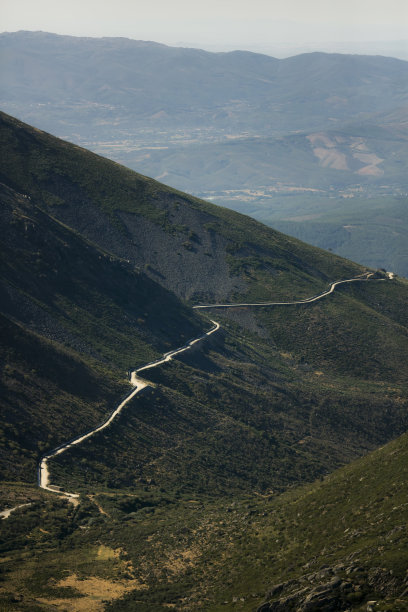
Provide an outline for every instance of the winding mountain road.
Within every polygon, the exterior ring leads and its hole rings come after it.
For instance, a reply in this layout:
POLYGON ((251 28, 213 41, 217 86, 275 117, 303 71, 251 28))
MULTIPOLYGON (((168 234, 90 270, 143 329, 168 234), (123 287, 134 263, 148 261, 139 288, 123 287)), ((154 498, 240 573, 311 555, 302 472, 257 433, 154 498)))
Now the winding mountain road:
POLYGON ((321 299, 326 296, 331 294, 339 284, 370 280, 374 273, 368 273, 355 278, 332 282, 329 289, 315 296, 303 300, 288 302, 273 302, 251 303, 214 304, 194 305, 192 309, 203 309, 226 308, 251 307, 281 306, 311 303, 321 299))
MULTIPOLYGON (((66 492, 59 487, 50 484, 50 476, 48 466, 49 460, 61 454, 70 448, 81 443, 103 429, 107 428, 128 402, 143 389, 151 384, 139 377, 140 373, 158 366, 171 360, 176 356, 191 349, 194 345, 202 341, 220 329, 220 324, 212 320, 213 327, 203 335, 190 341, 182 347, 164 354, 162 358, 147 364, 131 372, 130 379, 133 389, 102 424, 84 434, 69 441, 50 451, 40 459, 38 466, 38 484, 40 488, 74 499, 79 497, 79 494, 66 492)), ((332 282, 328 290, 310 298, 298 301, 286 302, 245 303, 225 304, 206 304, 193 306, 194 309, 229 308, 248 307, 286 306, 311 303, 321 299, 333 293, 336 287, 342 284, 354 282, 371 280, 373 273, 368 273, 355 278, 332 282)))
POLYGON ((216 332, 220 327, 219 322, 211 321, 214 326, 207 332, 201 336, 190 341, 184 346, 164 354, 162 358, 147 364, 131 372, 130 381, 133 387, 133 389, 102 424, 82 435, 77 437, 50 451, 41 458, 38 467, 38 484, 40 488, 74 499, 79 497, 79 494, 66 492, 59 487, 50 484, 50 476, 48 466, 48 461, 69 449, 108 427, 115 418, 122 410, 127 403, 138 393, 151 384, 138 377, 139 373, 158 366, 171 360, 176 356, 190 349, 196 344, 204 340, 209 336, 216 332))

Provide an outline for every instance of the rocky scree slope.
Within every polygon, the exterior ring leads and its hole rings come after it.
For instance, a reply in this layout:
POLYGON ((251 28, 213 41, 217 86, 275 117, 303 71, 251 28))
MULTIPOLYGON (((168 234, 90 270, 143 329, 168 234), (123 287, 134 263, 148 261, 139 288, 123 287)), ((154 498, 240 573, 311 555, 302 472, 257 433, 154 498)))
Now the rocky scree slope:
POLYGON ((80 148, 64 142, 2 114, 0 128, 1 145, 8 153, 0 173, 3 182, 21 193, 37 198, 52 215, 101 247, 143 268, 150 277, 183 298, 208 301, 249 294, 253 286, 262 298, 298 298, 324 287, 325 281, 356 276, 363 271, 362 267, 285 236, 247 217, 202 201, 172 189, 80 148))

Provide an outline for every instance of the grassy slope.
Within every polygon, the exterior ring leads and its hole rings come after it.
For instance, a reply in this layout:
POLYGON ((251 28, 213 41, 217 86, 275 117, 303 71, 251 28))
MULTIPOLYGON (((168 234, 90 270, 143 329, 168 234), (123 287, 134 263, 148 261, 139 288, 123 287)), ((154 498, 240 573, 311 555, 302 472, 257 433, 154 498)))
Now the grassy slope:
MULTIPOLYGON (((291 335, 279 348, 225 320, 225 338, 214 339, 213 348, 151 371, 145 376, 160 386, 134 401, 125 420, 119 420, 108 432, 94 437, 90 443, 70 450, 52 464, 58 479, 68 483, 73 488, 97 490, 101 483, 133 487, 144 481, 178 492, 202 493, 209 491, 218 496, 227 492, 281 490, 288 486, 310 480, 333 469, 405 430, 407 397, 404 383, 408 373, 400 354, 394 355, 395 362, 402 361, 396 372, 374 369, 369 359, 363 362, 358 353, 354 356, 349 344, 356 332, 351 331, 342 338, 343 344, 335 349, 326 342, 325 362, 319 354, 308 362, 297 349, 287 352, 291 335), (340 357, 337 369, 337 353, 340 357)), ((318 347, 320 325, 316 325, 316 307, 302 314, 318 347)), ((372 360, 376 366, 382 357, 383 347, 373 348, 372 360)), ((287 314, 287 327, 291 334, 291 317, 287 314)), ((301 312, 295 310, 294 321, 299 320, 301 312)), ((328 302, 326 307, 329 316, 333 306, 328 302)), ((276 330, 282 321, 272 324, 276 330)))
MULTIPOLYGON (((79 600, 85 606, 94 598, 112 602, 108 609, 118 611, 137 610, 158 612, 172 606, 180 610, 253 610, 265 600, 281 601, 281 610, 296 609, 305 602, 306 597, 320 593, 333 598, 339 609, 367 610, 367 601, 377 600, 376 610, 407 610, 408 600, 406 593, 407 541, 407 439, 406 435, 318 482, 277 496, 221 498, 215 501, 202 496, 176 498, 152 485, 142 487, 133 495, 123 491, 101 493, 92 500, 85 497, 78 509, 56 499, 36 499, 31 507, 16 511, 11 531, 6 522, 0 524, 7 581, 0 591, 4 610, 12 609, 17 600, 21 610, 51 610, 53 603, 65 608, 79 600), (79 579, 69 589, 65 580, 74 573, 79 579), (88 589, 90 575, 99 591, 88 589), (342 588, 330 586, 340 579, 342 588), (125 593, 125 586, 132 591, 119 600, 125 593)), ((13 496, 13 502, 30 500, 30 490, 9 486, 6 493, 13 496)))
MULTIPOLYGON (((398 440, 329 476, 324 481, 284 495, 279 499, 253 502, 251 516, 241 534, 242 538, 226 565, 237 568, 235 575, 229 576, 230 584, 226 590, 221 576, 215 579, 219 582, 219 599, 232 600, 231 594, 245 597, 247 603, 238 603, 237 609, 252 609, 248 596, 251 592, 286 581, 284 589, 269 599, 278 600, 305 587, 311 592, 311 585, 327 584, 335 574, 354 586, 343 599, 356 609, 367 609, 363 602, 372 599, 385 601, 375 609, 382 610, 405 610, 408 603, 406 595, 400 598, 405 588, 407 562, 407 535, 406 528, 407 510, 407 463, 408 439, 406 434, 398 440)), ((233 609, 230 604, 223 609, 233 609)))

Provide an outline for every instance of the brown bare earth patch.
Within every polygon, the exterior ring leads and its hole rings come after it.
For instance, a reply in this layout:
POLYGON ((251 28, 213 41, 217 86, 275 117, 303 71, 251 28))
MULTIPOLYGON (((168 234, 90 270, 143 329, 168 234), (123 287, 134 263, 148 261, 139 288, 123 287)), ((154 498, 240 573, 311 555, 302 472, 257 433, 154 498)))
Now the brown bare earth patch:
POLYGON ((347 158, 351 155, 355 159, 366 164, 355 173, 361 175, 380 176, 384 174, 383 170, 378 167, 384 160, 369 150, 366 141, 362 138, 346 138, 338 136, 332 138, 327 134, 323 132, 307 135, 307 138, 311 144, 314 155, 318 158, 321 166, 332 168, 338 170, 350 170, 347 158), (342 152, 340 149, 346 147, 346 151, 342 152))
POLYGON ((98 560, 107 560, 111 559, 118 558, 120 554, 120 550, 115 550, 103 545, 100 545, 97 552, 97 556, 98 560))
POLYGON ((328 149, 321 147, 317 147, 313 149, 314 155, 319 158, 320 164, 324 167, 328 167, 339 170, 348 170, 347 158, 345 154, 333 148, 328 149))
POLYGON ((384 173, 384 171, 376 166, 377 165, 369 165, 371 166, 366 166, 358 170, 357 174, 367 176, 365 175, 376 176, 382 176, 384 173))
POLYGON ((142 590, 146 588, 146 585, 135 579, 130 580, 116 581, 109 580, 96 577, 90 577, 86 579, 79 579, 76 574, 73 574, 57 583, 57 587, 69 587, 74 589, 83 596, 79 598, 66 598, 48 599, 42 598, 37 601, 46 605, 53 606, 58 610, 66 610, 69 612, 102 612, 105 608, 105 604, 121 597, 126 593, 132 590, 142 590))
POLYGON ((352 157, 354 157, 366 165, 358 170, 356 174, 362 175, 377 176, 381 176, 385 173, 381 168, 377 167, 385 160, 372 153, 362 152, 354 152, 352 157))
POLYGON ((127 554, 122 548, 113 549, 104 545, 100 545, 97 551, 96 559, 99 561, 105 561, 115 559, 117 563, 123 571, 126 571, 132 575, 134 575, 134 569, 131 561, 123 558, 127 554))
POLYGON ((372 153, 353 153, 353 157, 354 157, 363 163, 367 164, 368 165, 378 165, 384 161, 384 159, 377 156, 376 154, 372 153))
POLYGON ((329 148, 335 147, 335 143, 330 139, 328 135, 322 132, 318 132, 320 133, 316 133, 308 135, 307 138, 311 143, 314 146, 319 145, 324 147, 329 148))
POLYGON ((65 612, 103 612, 105 606, 100 602, 90 602, 88 598, 74 599, 48 599, 40 598, 36 602, 47 606, 47 609, 58 610, 65 612))

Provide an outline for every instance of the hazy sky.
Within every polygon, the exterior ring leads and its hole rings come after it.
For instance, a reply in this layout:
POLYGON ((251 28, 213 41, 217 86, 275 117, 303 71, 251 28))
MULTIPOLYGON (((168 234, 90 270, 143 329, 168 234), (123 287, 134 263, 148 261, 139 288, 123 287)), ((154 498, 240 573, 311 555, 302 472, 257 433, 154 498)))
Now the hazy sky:
POLYGON ((136 39, 153 40, 170 44, 187 43, 209 47, 255 48, 262 46, 300 46, 307 42, 318 49, 334 41, 354 43, 392 41, 407 39, 408 25, 408 0, 206 0, 198 2, 189 0, 0 0, 1 31, 40 30, 66 34, 92 36, 123 36, 136 39))

